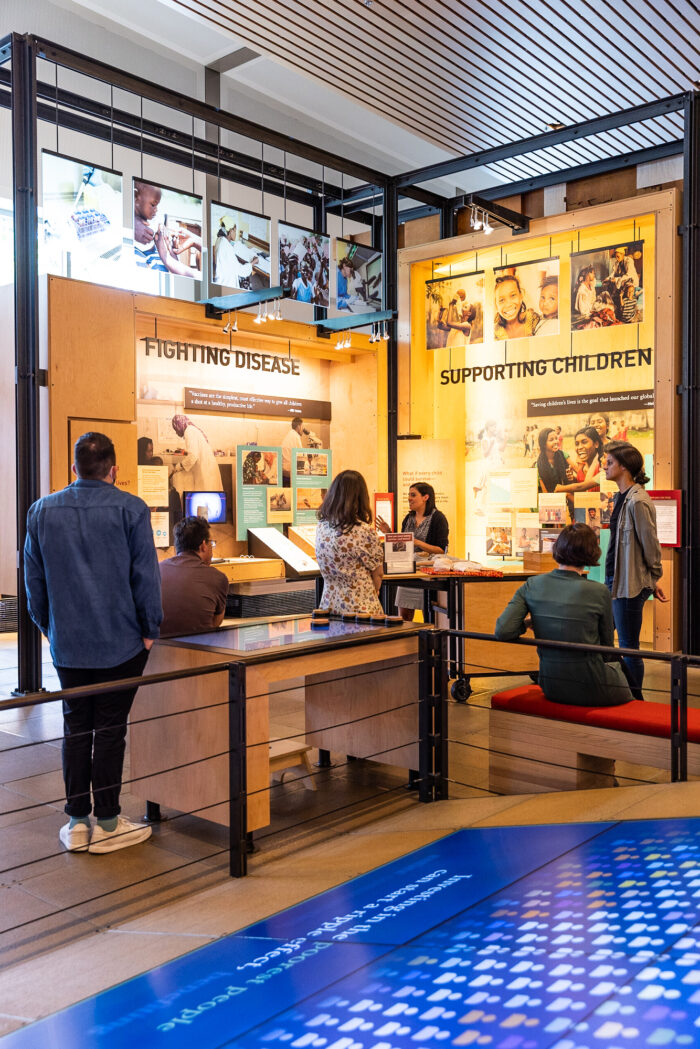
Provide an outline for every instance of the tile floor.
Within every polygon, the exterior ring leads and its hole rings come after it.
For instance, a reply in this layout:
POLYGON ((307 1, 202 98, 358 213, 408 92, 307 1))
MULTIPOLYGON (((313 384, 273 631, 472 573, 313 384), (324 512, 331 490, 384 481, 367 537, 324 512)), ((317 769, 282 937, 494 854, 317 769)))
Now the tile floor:
MULTIPOLYGON (((60 764, 61 716, 56 703, 21 711, 0 710, 0 966, 0 1035, 221 936, 237 930, 462 827, 495 826, 700 815, 700 783, 670 784, 666 773, 629 766, 623 770, 633 784, 622 789, 504 797, 489 795, 486 712, 488 694, 504 681, 477 678, 469 705, 450 704, 450 736, 456 740, 450 752, 451 800, 423 807, 406 788, 404 772, 366 762, 342 762, 318 773, 318 791, 312 792, 288 779, 273 791, 273 823, 256 835, 257 851, 250 859, 247 879, 229 879, 225 832, 219 826, 185 815, 158 825, 148 844, 104 857, 69 855, 58 846, 57 833, 64 820, 60 764)), ((291 694, 281 697, 272 734, 286 735, 302 725, 299 698, 291 694)), ((0 635, 0 698, 6 698, 15 684, 13 635, 0 635)), ((648 682, 657 702, 667 696, 663 670, 653 669, 648 682)), ((125 813, 138 818, 141 807, 125 790, 125 813)), ((700 704, 700 680, 691 679, 691 706, 700 704)), ((46 688, 58 687, 46 652, 46 688)))

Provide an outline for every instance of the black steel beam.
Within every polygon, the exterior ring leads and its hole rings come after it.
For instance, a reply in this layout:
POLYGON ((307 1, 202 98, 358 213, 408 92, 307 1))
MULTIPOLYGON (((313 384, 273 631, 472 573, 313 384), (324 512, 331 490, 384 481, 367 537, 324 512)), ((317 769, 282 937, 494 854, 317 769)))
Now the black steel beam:
MULTIPOLYGON (((192 154, 158 141, 144 138, 142 153, 193 169, 215 177, 220 173, 224 179, 255 189, 261 189, 261 177, 225 164, 220 165, 213 159, 195 156, 193 165, 192 154)), ((60 128, 71 130, 105 141, 114 141, 115 145, 141 152, 141 136, 116 128, 111 132, 109 125, 60 109, 58 119, 60 128)), ((314 196, 309 192, 288 186, 286 192, 287 199, 312 207, 314 196)), ((264 179, 264 193, 268 195, 283 196, 285 192, 284 187, 277 180, 264 179)), ((44 103, 37 106, 38 119, 55 123, 55 110, 44 103)), ((0 90, 0 108, 11 108, 11 92, 0 90)), ((355 215, 356 220, 371 223, 372 215, 355 215)))
POLYGON ((431 216, 437 214, 442 214, 442 208, 438 208, 426 205, 423 206, 399 210, 398 215, 398 223, 402 224, 406 222, 431 216))
POLYGON ((485 200, 495 200, 505 197, 518 195, 549 186, 593 177, 616 170, 620 170, 661 159, 682 154, 684 149, 684 139, 678 139, 615 157, 608 157, 597 161, 544 174, 533 178, 511 183, 507 183, 478 190, 478 195, 485 200))
POLYGON ((118 88, 190 116, 336 171, 340 171, 369 183, 384 187, 388 177, 383 173, 300 141, 288 136, 162 86, 39 37, 31 37, 37 55, 47 60, 118 88))
MULTIPOLYGON (((48 102, 50 109, 40 110, 39 116, 46 112, 52 123, 56 118, 56 100, 61 107, 94 117, 116 127, 124 127, 144 136, 157 139, 192 152, 215 158, 223 164, 238 166, 255 173, 259 179, 261 174, 304 189, 311 193, 322 193, 322 179, 298 173, 267 161, 261 164, 261 157, 253 157, 225 146, 217 147, 216 140, 196 137, 173 129, 162 123, 144 118, 142 123, 139 115, 61 88, 56 91, 55 85, 39 81, 37 85, 37 98, 48 102)), ((11 72, 0 69, 0 82, 11 83, 11 72)), ((341 189, 331 184, 326 185, 327 192, 337 194, 341 189)))
MULTIPOLYGON (((384 189, 383 212, 383 231, 382 244, 384 263, 384 308, 395 314, 398 308, 398 271, 397 262, 398 240, 398 191, 395 181, 391 180, 384 189)), ((396 320, 386 322, 390 337, 386 345, 387 353, 387 446, 388 490, 397 496, 397 446, 398 424, 398 352, 396 320)))
POLYGON ((559 130, 555 130, 437 163, 399 175, 397 180, 400 190, 405 186, 455 174, 478 167, 575 140, 588 137, 628 125, 666 115, 684 108, 686 95, 678 94, 571 125, 559 130))
POLYGON ((28 37, 13 34, 11 42, 12 84, 13 201, 14 209, 15 286, 14 291, 15 316, 16 414, 16 449, 18 580, 18 693, 35 692, 41 688, 41 635, 29 615, 24 579, 24 547, 27 511, 40 494, 39 420, 38 242, 37 183, 36 59, 28 37))
POLYGON ((686 654, 700 655, 700 546, 698 539, 700 524, 700 463, 697 452, 700 447, 700 94, 694 92, 687 96, 685 112, 684 188, 683 197, 683 291, 682 458, 682 487, 684 491, 683 521, 682 620, 682 649, 686 654))
MULTIPOLYGON (((379 202, 381 198, 381 188, 373 185, 366 185, 355 188, 351 192, 328 202, 327 210, 338 211, 358 203, 372 206, 375 201, 379 202)), ((441 206, 445 198, 437 193, 415 186, 405 186, 400 189, 398 194, 399 198, 408 198, 416 200, 437 209, 441 206)))

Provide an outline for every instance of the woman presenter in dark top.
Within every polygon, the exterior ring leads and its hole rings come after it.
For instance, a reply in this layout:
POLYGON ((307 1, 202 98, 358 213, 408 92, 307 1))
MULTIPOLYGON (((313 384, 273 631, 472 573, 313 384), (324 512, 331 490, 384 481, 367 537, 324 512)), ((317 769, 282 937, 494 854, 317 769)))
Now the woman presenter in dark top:
MULTIPOLYGON (((559 567, 550 573, 534 576, 518 589, 496 623, 495 634, 500 640, 513 641, 525 632, 528 615, 536 638, 609 646, 614 644, 612 603, 609 591, 603 584, 587 579, 584 574, 585 568, 598 563, 601 552, 595 532, 587 525, 578 523, 564 527, 553 548, 553 556, 559 567)), ((584 706, 612 706, 630 702, 633 698, 621 661, 609 662, 602 654, 573 650, 541 648, 538 652, 540 662, 539 685, 550 702, 584 706)))
MULTIPOLYGON (((401 532, 413 532, 415 550, 430 554, 441 554, 446 552, 449 536, 449 524, 444 514, 435 508, 435 493, 432 485, 422 482, 415 482, 409 489, 408 498, 409 512, 402 521, 401 532)), ((396 597, 396 605, 403 618, 407 621, 413 621, 415 608, 423 608, 423 592, 405 587, 398 587, 396 597)), ((386 534, 390 529, 387 523, 378 517, 377 524, 380 530, 386 534)))

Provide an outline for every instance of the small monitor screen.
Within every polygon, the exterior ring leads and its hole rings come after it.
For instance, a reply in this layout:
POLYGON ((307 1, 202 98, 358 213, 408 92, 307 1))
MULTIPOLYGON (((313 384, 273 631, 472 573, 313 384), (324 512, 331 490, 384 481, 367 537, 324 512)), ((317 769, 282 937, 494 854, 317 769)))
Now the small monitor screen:
POLYGON ((202 516, 212 524, 225 523, 226 519, 226 492, 213 492, 189 491, 185 494, 185 516, 202 516))

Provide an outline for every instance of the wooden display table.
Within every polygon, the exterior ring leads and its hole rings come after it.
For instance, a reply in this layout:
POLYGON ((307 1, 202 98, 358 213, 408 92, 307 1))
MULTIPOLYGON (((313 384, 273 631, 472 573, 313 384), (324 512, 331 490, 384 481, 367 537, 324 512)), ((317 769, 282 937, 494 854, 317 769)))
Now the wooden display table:
MULTIPOLYGON (((418 769, 418 634, 425 626, 408 624, 391 628, 350 624, 333 620, 328 631, 311 630, 309 617, 299 616, 288 619, 262 622, 155 642, 145 673, 150 674, 227 662, 236 663, 245 688, 247 796, 247 832, 263 827, 270 822, 269 714, 277 696, 292 688, 304 690, 306 743, 311 746, 370 759, 409 769, 418 769)), ((229 674, 225 671, 140 688, 132 708, 130 740, 132 791, 140 798, 227 825, 229 821, 229 674)))

